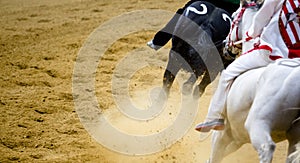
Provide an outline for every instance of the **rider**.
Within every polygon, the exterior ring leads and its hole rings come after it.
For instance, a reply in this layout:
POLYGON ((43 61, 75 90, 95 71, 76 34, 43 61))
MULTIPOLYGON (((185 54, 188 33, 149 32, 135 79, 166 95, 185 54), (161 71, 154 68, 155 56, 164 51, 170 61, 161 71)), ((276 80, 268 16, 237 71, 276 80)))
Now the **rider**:
POLYGON ((172 38, 172 34, 174 30, 176 24, 181 14, 183 14, 184 10, 193 3, 199 1, 206 1, 210 3, 211 3, 217 7, 221 8, 228 12, 230 14, 231 14, 239 7, 240 1, 238 0, 189 0, 185 5, 185 6, 177 10, 175 15, 172 18, 166 25, 166 26, 156 33, 153 39, 147 43, 148 46, 153 49, 156 50, 160 49, 163 46, 172 38))
POLYGON ((195 129, 201 132, 207 132, 211 130, 220 130, 224 129, 224 110, 228 91, 234 79, 242 73, 248 70, 265 66, 279 58, 293 58, 300 57, 300 43, 299 39, 300 37, 299 14, 300 16, 299 7, 299 0, 264 0, 264 3, 258 12, 254 15, 253 23, 246 34, 247 36, 246 41, 259 37, 255 47, 238 58, 227 67, 221 74, 219 84, 210 104, 207 116, 205 122, 198 124, 195 129), (282 37, 278 36, 279 32, 282 37))

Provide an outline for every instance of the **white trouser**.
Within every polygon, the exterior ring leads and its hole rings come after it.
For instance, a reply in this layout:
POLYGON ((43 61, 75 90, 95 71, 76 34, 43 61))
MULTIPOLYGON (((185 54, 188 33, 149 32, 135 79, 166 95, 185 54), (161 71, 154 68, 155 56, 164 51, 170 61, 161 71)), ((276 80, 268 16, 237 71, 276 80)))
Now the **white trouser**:
POLYGON ((248 70, 256 68, 265 66, 272 62, 272 61, 273 60, 269 59, 270 51, 266 50, 255 50, 251 52, 243 55, 239 57, 233 62, 224 70, 222 71, 217 89, 210 103, 207 116, 206 117, 206 121, 208 121, 216 119, 224 119, 224 115, 223 115, 227 97, 228 91, 234 79, 242 73, 248 70))

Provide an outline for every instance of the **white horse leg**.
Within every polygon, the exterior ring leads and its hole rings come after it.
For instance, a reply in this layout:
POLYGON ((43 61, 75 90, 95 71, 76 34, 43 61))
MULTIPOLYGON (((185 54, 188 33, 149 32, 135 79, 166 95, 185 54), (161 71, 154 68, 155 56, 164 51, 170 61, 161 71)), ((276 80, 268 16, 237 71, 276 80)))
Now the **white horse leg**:
POLYGON ((258 98, 259 97, 269 97, 267 96, 263 96, 261 95, 266 95, 266 92, 262 92, 262 94, 257 93, 256 95, 258 100, 254 100, 254 101, 251 108, 250 109, 248 116, 245 122, 245 127, 248 132, 251 142, 252 145, 258 153, 260 161, 260 163, 271 163, 273 158, 273 154, 275 150, 276 145, 272 139, 271 134, 271 125, 273 120, 276 119, 278 113, 276 112, 276 108, 273 103, 269 102, 266 106, 266 98, 258 98))
POLYGON ((287 132, 287 137, 289 144, 288 152, 288 156, 286 162, 287 163, 300 163, 300 121, 298 120, 297 122, 293 124, 293 125, 287 132))
POLYGON ((271 163, 273 158, 273 154, 275 150, 276 145, 272 139, 271 135, 270 134, 270 130, 269 126, 265 125, 268 124, 268 123, 262 120, 258 120, 256 119, 253 121, 246 121, 245 126, 248 131, 250 138, 252 144, 255 149, 258 153, 260 161, 260 163, 271 163))
POLYGON ((236 143, 232 138, 230 131, 230 129, 226 128, 222 131, 214 131, 212 138, 212 151, 209 162, 207 163, 219 163, 221 162, 223 158, 239 149, 242 145, 243 144, 236 144, 236 143))

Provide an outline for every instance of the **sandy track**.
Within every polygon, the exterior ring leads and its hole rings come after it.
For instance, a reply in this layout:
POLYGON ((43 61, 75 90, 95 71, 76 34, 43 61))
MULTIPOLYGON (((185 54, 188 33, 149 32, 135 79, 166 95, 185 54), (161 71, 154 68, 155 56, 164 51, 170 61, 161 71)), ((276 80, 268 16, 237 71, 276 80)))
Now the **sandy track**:
MULTIPOLYGON (((1 0, 0 4, 1 8, 0 13, 0 93, 0 125, 1 129, 0 136, 0 162, 10 162, 14 161, 23 162, 203 162, 209 157, 210 141, 198 142, 198 134, 191 127, 183 138, 168 149, 155 154, 143 156, 130 156, 117 153, 107 149, 90 137, 80 122, 74 107, 72 92, 72 74, 77 55, 83 44, 92 31, 102 24, 119 15, 132 11, 144 9, 160 9, 170 11, 174 11, 186 2, 171 0, 161 2, 160 0, 69 0, 62 1, 54 0, 46 0, 42 1, 34 0, 1 0)), ((146 124, 152 130, 146 130, 136 127, 134 123, 127 125, 120 122, 127 122, 120 113, 116 113, 114 101, 112 97, 111 82, 113 71, 116 67, 118 62, 131 51, 138 49, 146 55, 152 55, 159 62, 166 63, 167 57, 167 48, 156 53, 145 47, 145 43, 150 40, 155 31, 144 30, 136 33, 130 34, 116 41, 105 53, 103 62, 99 65, 96 75, 96 93, 100 106, 108 112, 113 112, 111 119, 112 123, 129 132, 137 132, 142 131, 146 133, 164 129, 156 123, 171 124, 176 114, 171 111, 157 122, 146 124)), ((163 69, 158 67, 149 67, 140 70, 132 77, 129 88, 131 97, 136 100, 138 106, 146 106, 147 102, 140 102, 141 99, 146 99, 147 90, 153 86, 161 84, 163 69)), ((225 162, 257 162, 257 156, 250 145, 246 145, 242 149, 226 158, 225 162)), ((210 90, 200 99, 198 115, 193 124, 203 120, 211 95, 210 90)), ((286 143, 280 143, 275 154, 274 162, 284 162, 286 143)), ((179 86, 175 85, 170 98, 170 106, 174 108, 179 97, 178 90, 179 86)), ((153 19, 161 19, 160 15, 156 15, 153 19)), ((154 24, 158 27, 164 24, 154 24)))

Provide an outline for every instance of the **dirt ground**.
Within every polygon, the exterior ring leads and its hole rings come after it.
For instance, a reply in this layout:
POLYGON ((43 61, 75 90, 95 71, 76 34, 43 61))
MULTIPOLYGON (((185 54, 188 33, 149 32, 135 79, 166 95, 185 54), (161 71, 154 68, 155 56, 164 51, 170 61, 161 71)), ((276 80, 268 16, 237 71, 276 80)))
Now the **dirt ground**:
MULTIPOLYGON (((0 112, 0 162, 139 162, 204 162, 208 159, 210 151, 210 139, 199 142, 199 134, 193 130, 193 126, 204 119, 212 93, 208 90, 201 98, 199 104, 199 110, 193 124, 182 138, 169 148, 153 154, 137 156, 124 155, 106 148, 93 139, 84 128, 78 117, 74 104, 72 92, 72 77, 78 53, 90 34, 101 25, 115 17, 131 12, 144 9, 159 9, 173 12, 179 7, 184 5, 185 1, 167 0, 168 1, 154 0, 44 0, 0 0, 0 112)), ((169 45, 157 52, 145 47, 146 43, 154 36, 155 30, 144 29, 137 32, 126 35, 114 42, 105 53, 97 69, 95 82, 96 94, 100 107, 107 112, 117 112, 112 94, 112 75, 118 64, 129 53, 136 50, 146 56, 153 56, 155 62, 160 62, 165 65, 167 60, 169 45)), ((144 106, 148 104, 143 99, 148 89, 154 85, 161 86, 163 67, 145 67, 136 72, 131 78, 129 85, 130 97, 136 100, 137 105, 144 106)), ((137 132, 141 131, 145 133, 155 130, 159 132, 176 118, 176 114, 171 112, 156 122, 144 124, 152 130, 145 130, 143 126, 139 126, 124 120, 121 114, 115 113, 110 117, 113 124, 128 132, 137 132)), ((223 162, 234 163, 245 162, 249 163, 258 162, 257 154, 250 145, 245 145, 238 151, 227 157, 223 162)), ((286 154, 286 141, 277 145, 274 162, 279 163, 284 162, 286 154)), ((179 97, 178 87, 176 83, 170 95, 171 107, 175 107, 179 97)), ((167 18, 157 15, 145 19, 161 20, 167 23, 167 18)), ((114 27, 118 29, 127 28, 125 25, 114 27)), ((164 24, 153 24, 158 28, 164 24)), ((128 67, 133 66, 129 62, 128 67)))

